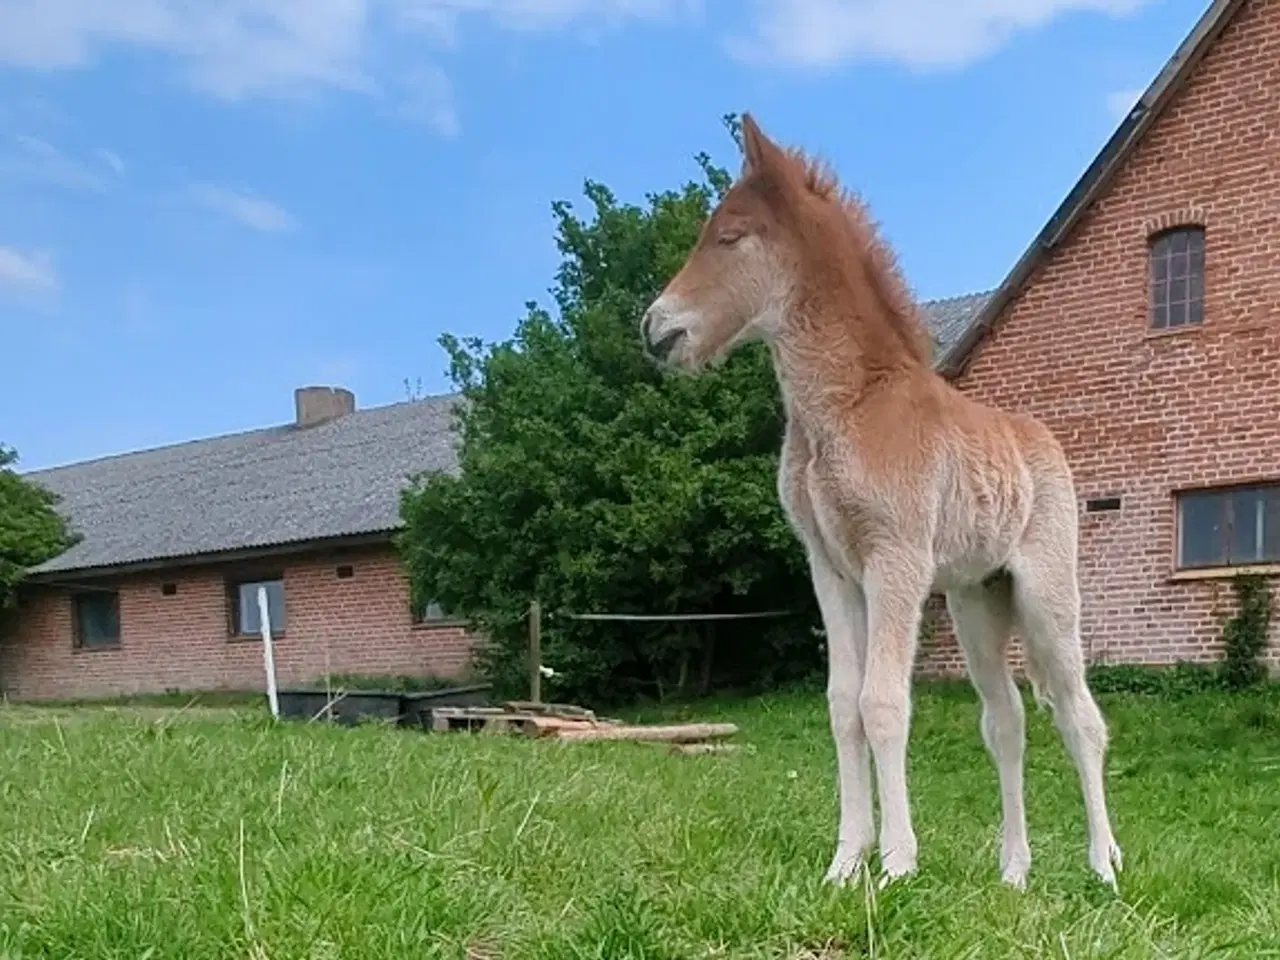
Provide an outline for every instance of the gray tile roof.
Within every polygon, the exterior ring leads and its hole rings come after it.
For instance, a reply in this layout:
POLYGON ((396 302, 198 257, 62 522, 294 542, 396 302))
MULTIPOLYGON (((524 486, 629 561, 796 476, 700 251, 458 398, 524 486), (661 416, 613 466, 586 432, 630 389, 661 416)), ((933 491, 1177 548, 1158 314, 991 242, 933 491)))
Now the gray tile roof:
POLYGON ((456 397, 447 396, 360 410, 339 419, 303 429, 290 424, 122 455, 26 474, 64 498, 59 508, 83 537, 80 543, 32 572, 39 575, 282 545, 325 538, 383 533, 399 527, 399 493, 409 476, 424 471, 457 470, 451 412, 456 397))
POLYGON ((990 298, 992 292, 989 291, 924 302, 921 306, 928 327, 936 346, 935 357, 939 359, 946 355, 963 336, 990 298))
MULTIPOLYGON (((410 475, 425 471, 457 471, 456 452, 450 426, 455 394, 357 411, 337 420, 301 430, 291 424, 115 456, 26 474, 63 498, 60 508, 83 538, 79 544, 33 571, 36 576, 197 557, 222 552, 274 547, 329 538, 387 533, 400 527, 399 494, 410 475)), ((955 343, 986 301, 985 293, 922 303, 928 325, 941 354, 955 343)))

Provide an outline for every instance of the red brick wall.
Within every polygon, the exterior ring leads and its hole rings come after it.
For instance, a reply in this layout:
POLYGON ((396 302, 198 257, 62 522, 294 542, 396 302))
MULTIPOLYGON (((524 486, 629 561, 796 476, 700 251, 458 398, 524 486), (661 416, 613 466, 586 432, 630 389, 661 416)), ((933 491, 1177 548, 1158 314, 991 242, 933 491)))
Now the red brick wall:
MULTIPOLYGON (((92 697, 180 690, 265 690, 261 640, 229 639, 225 578, 247 572, 239 568, 203 568, 117 580, 122 641, 115 650, 76 649, 73 644, 71 600, 63 589, 42 586, 29 591, 13 629, 0 648, 0 683, 8 697, 27 700, 92 697), (177 584, 175 596, 162 595, 162 583, 177 584)), ((385 549, 281 560, 274 567, 285 575, 286 630, 274 645, 279 684, 303 684, 323 679, 327 661, 331 673, 389 676, 459 676, 466 672, 472 643, 462 625, 415 626, 411 623, 408 588, 393 552, 385 549), (339 580, 335 570, 340 563, 353 567, 353 577, 339 580)))
MULTIPOLYGON (((1175 489, 1280 478, 1280 0, 1251 0, 1235 18, 1108 188, 1003 314, 957 384, 970 395, 1006 409, 1030 412, 1050 426, 1067 449, 1081 500, 1081 576, 1084 644, 1091 661, 1153 663, 1217 658, 1223 620, 1235 610, 1232 586, 1221 579, 1172 580, 1175 544, 1175 489), (1147 320, 1147 236, 1160 219, 1193 218, 1206 226, 1205 320, 1201 328, 1153 336, 1147 320), (1122 496, 1120 512, 1084 514, 1085 498, 1122 496)), ((924 672, 955 671, 959 663, 944 615, 943 635, 921 650, 924 672)), ((1276 603, 1270 660, 1280 664, 1280 602, 1276 603)))

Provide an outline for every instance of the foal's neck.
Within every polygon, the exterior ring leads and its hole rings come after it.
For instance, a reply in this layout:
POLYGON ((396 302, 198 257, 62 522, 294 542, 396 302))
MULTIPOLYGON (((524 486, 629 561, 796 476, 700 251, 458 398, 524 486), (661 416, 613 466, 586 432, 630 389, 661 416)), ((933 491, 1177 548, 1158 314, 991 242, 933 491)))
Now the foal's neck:
POLYGON ((838 423, 855 410, 870 392, 879 390, 920 370, 920 365, 881 317, 869 317, 855 306, 856 301, 839 297, 807 299, 791 311, 770 347, 788 418, 801 420, 807 432, 820 434, 837 427, 838 423))

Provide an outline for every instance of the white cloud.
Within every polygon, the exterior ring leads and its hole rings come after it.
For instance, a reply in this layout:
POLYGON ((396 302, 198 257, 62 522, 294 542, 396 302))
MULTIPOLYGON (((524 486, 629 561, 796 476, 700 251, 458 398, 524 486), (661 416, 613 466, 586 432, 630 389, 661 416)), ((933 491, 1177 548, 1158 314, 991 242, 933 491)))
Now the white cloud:
POLYGON ((47 141, 37 137, 20 134, 12 137, 0 151, 0 177, 75 190, 98 192, 105 190, 106 183, 98 169, 71 157, 47 141))
POLYGON ((447 79, 433 63, 433 49, 456 43, 462 24, 479 20, 512 31, 615 28, 634 21, 685 21, 712 4, 735 22, 727 49, 743 60, 782 66, 828 67, 856 59, 886 60, 917 68, 958 67, 988 55, 1018 32, 1038 28, 1071 12, 1088 12, 1116 16, 1134 11, 1152 0, 215 0, 0 0, 0 65, 48 70, 88 67, 114 48, 153 52, 168 57, 188 84, 212 96, 233 100, 259 96, 300 97, 331 89, 387 99, 398 114, 418 117, 446 136, 457 134, 458 121, 447 79))
POLYGON ((729 43, 730 51, 744 61, 784 66, 825 68, 856 59, 891 61, 916 69, 959 68, 991 54, 1017 32, 1038 28, 1065 14, 1086 11, 1116 16, 1134 12, 1150 0, 755 0, 755 14, 751 37, 734 37, 729 43))
POLYGON ((402 81, 404 93, 400 114, 408 119, 425 124, 442 137, 453 138, 460 133, 460 123, 455 103, 452 83, 442 69, 431 64, 414 68, 406 74, 402 81))
POLYGON ((125 166, 121 157, 115 152, 105 148, 98 148, 95 153, 99 160, 108 166, 118 177, 124 174, 125 166))
POLYGON ((26 252, 10 247, 0 246, 0 289, 10 288, 24 291, 49 292, 57 289, 58 281, 51 254, 47 251, 36 251, 26 252))
POLYGON ((1136 88, 1116 91, 1106 95, 1106 109, 1115 121, 1121 120, 1130 112, 1144 92, 1146 88, 1136 88))
POLYGON ((166 52, 180 62, 187 81, 207 93, 233 100, 255 95, 298 96, 326 87, 374 94, 383 91, 389 77, 385 65, 372 63, 377 31, 389 25, 403 33, 431 35, 438 41, 452 37, 463 18, 486 18, 505 28, 523 30, 560 28, 579 22, 612 25, 631 19, 656 17, 695 6, 701 0, 222 0, 216 3, 179 0, 0 0, 0 64, 37 69, 62 69, 88 67, 110 46, 166 52))
POLYGON ((252 229, 263 232, 281 232, 291 230, 294 226, 293 218, 281 206, 247 191, 209 184, 198 184, 192 187, 191 193, 196 202, 217 213, 252 229))

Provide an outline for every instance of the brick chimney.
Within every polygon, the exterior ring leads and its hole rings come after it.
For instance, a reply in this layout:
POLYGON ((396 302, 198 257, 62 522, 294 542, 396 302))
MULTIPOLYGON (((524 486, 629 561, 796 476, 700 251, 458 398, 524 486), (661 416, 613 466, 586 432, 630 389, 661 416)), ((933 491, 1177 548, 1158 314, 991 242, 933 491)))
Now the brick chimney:
POLYGON ((343 388, 319 386, 312 386, 295 389, 296 427, 307 428, 340 418, 355 411, 355 398, 352 392, 343 388))

